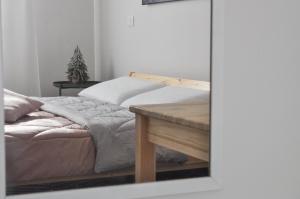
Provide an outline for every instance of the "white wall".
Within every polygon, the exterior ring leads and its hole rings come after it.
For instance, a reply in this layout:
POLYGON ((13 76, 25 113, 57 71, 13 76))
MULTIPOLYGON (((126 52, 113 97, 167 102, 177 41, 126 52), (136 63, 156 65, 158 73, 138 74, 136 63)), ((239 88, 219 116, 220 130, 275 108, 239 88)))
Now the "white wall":
MULTIPOLYGON (((9 44, 4 52, 10 55, 5 72, 5 85, 12 89, 25 94, 37 95, 34 91, 39 90, 38 95, 46 96, 57 96, 58 88, 53 87, 52 82, 66 79, 65 74, 68 62, 77 43, 80 47, 87 63, 91 79, 104 80, 123 75, 127 75, 129 71, 135 71, 153 73, 194 79, 209 80, 210 74, 210 30, 210 0, 192 0, 148 6, 141 6, 141 0, 120 1, 116 0, 32 0, 33 9, 32 18, 32 24, 35 34, 31 31, 26 35, 13 27, 3 34, 19 38, 21 45, 25 36, 31 37, 25 41, 32 41, 25 50, 9 44), (29 70, 22 60, 26 61, 28 65, 36 65, 30 68, 32 75, 22 75, 22 81, 16 77, 15 65, 19 66, 18 73, 23 74, 29 70), (131 28, 127 26, 127 16, 135 16, 135 27, 131 28), (13 59, 16 48, 19 53, 24 54, 24 59, 13 59), (32 53, 32 59, 28 59, 29 53, 32 53), (18 33, 20 37, 13 35, 18 33), (40 79, 36 78, 39 73, 40 79), (11 81, 17 78, 17 81, 11 81)), ((9 25, 18 26, 20 30, 24 29, 23 24, 27 27, 23 22, 17 24, 15 20, 9 25)), ((75 94, 76 92, 65 90, 63 94, 75 94)), ((21 22, 24 16, 19 16, 21 22)))
POLYGON ((101 27, 102 41, 102 79, 108 79, 115 76, 127 75, 129 71, 137 71, 180 77, 205 80, 209 80, 210 74, 210 0, 193 0, 181 1, 164 4, 159 4, 148 6, 141 6, 141 0, 128 0, 124 1, 116 0, 102 0, 101 8, 102 12, 101 19, 102 23, 101 27), (135 16, 135 27, 128 27, 127 22, 128 16, 135 16))
POLYGON ((32 12, 31 1, 17 0, 3 0, 2 3, 1 15, 2 19, 3 35, 3 53, 4 75, 4 87, 28 95, 40 95, 40 89, 38 77, 38 65, 34 48, 36 47, 35 36, 32 32, 33 28, 33 16, 32 12))
POLYGON ((94 50, 95 60, 94 58, 95 64, 95 72, 94 70, 96 80, 101 80, 103 75, 102 73, 103 71, 101 66, 102 64, 102 50, 101 52, 102 46, 102 25, 102 21, 101 17, 102 13, 101 7, 102 9, 102 0, 94 0, 94 50))
MULTIPOLYGON (((300 25, 299 21, 300 15, 299 9, 300 1, 296 0, 243 0, 225 0, 225 55, 223 88, 224 92, 224 110, 223 114, 224 122, 223 136, 224 140, 223 158, 224 186, 221 191, 168 197, 164 198, 206 199, 300 199, 300 174, 299 170, 300 166, 299 156, 300 146, 300 130, 299 126, 300 118, 300 94, 299 90, 300 80, 300 60, 299 56, 300 48, 300 25)), ((219 4, 220 0, 215 0, 215 4, 219 4)))
MULTIPOLYGON (((66 80, 67 65, 74 52, 76 45, 79 45, 85 59, 91 79, 94 79, 94 39, 93 0, 34 0, 35 15, 37 36, 38 54, 38 58, 40 69, 41 90, 43 96, 54 96, 58 94, 58 89, 52 86, 52 81, 57 81, 66 80)), ((63 90, 64 94, 70 94, 70 91, 63 90)))
MULTIPOLYGON (((58 95, 58 89, 52 86, 52 81, 66 80, 67 65, 74 52, 75 48, 78 44, 84 55, 88 68, 91 79, 94 79, 95 74, 94 57, 94 12, 93 0, 30 0, 26 1, 22 0, 6 0, 1 3, 3 3, 2 18, 3 16, 4 66, 4 83, 5 87, 24 94, 31 95, 54 96, 58 95)), ((64 91, 64 94, 70 94, 75 93, 71 91, 64 91)))

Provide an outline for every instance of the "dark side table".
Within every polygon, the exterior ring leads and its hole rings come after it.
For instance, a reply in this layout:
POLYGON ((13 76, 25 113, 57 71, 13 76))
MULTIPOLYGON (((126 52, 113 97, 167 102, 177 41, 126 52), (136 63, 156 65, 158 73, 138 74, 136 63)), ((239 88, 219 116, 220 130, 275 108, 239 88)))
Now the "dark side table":
POLYGON ((62 94, 62 89, 69 89, 73 88, 72 89, 76 88, 80 89, 87 88, 96 84, 101 83, 98 81, 88 81, 83 83, 79 83, 75 84, 69 81, 55 81, 57 82, 53 82, 53 86, 54 86, 58 88, 59 88, 59 96, 63 95, 62 94))

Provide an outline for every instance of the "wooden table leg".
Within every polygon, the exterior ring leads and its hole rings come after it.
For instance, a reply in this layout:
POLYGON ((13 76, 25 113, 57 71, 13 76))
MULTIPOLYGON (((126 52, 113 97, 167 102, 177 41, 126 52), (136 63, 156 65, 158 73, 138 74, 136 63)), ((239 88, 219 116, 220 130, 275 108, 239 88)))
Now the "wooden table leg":
POLYGON ((155 181, 156 179, 156 157, 155 148, 154 144, 148 141, 147 130, 147 118, 138 114, 136 114, 136 150, 135 171, 135 179, 136 183, 148 182, 155 181))

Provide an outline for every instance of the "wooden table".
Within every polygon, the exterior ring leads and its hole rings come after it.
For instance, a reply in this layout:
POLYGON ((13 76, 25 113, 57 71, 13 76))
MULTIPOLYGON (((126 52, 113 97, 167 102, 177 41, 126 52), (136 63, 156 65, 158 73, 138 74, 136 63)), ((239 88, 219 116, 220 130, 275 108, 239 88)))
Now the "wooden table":
POLYGON ((170 104, 152 105, 134 106, 130 107, 130 111, 136 113, 136 151, 135 174, 135 179, 137 183, 155 181, 156 179, 156 160, 155 145, 159 145, 185 154, 202 160, 209 161, 210 126, 210 109, 208 103, 195 103, 191 104, 170 104))
POLYGON ((58 89, 59 87, 59 96, 63 95, 62 94, 62 89, 78 88, 82 89, 80 88, 87 88, 96 84, 101 83, 98 81, 88 81, 83 83, 79 83, 75 84, 69 81, 55 81, 57 82, 53 82, 53 86, 57 87, 58 89))

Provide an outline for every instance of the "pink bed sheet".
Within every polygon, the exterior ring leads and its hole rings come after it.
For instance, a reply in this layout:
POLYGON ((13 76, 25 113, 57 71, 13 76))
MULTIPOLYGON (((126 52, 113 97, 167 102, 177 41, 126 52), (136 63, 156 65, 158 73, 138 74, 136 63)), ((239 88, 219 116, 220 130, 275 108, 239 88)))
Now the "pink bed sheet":
POLYGON ((95 157, 95 148, 92 140, 86 129, 84 129, 79 125, 65 118, 42 111, 30 113, 30 114, 14 123, 5 125, 6 154, 7 176, 8 183, 19 182, 45 180, 56 178, 74 176, 80 176, 93 174, 95 157))

